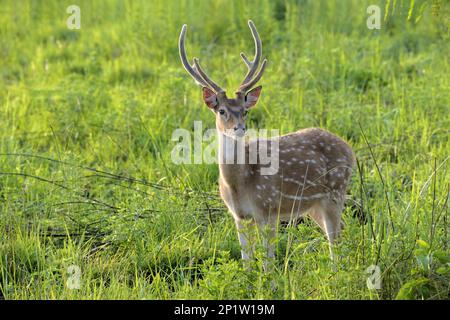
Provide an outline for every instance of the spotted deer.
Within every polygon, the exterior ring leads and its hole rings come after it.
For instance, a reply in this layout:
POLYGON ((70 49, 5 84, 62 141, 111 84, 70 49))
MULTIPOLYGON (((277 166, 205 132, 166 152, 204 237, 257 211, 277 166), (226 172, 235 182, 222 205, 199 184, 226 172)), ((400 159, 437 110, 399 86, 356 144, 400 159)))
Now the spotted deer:
POLYGON ((248 21, 255 45, 255 58, 250 61, 244 53, 240 54, 248 69, 244 79, 235 93, 235 98, 228 98, 226 92, 206 74, 200 65, 199 59, 194 58, 192 66, 188 61, 185 48, 187 26, 183 25, 179 39, 179 51, 182 63, 185 69, 202 88, 204 102, 215 114, 219 145, 218 153, 220 174, 219 185, 221 197, 230 211, 235 221, 241 246, 243 260, 251 259, 254 244, 250 243, 247 230, 244 226, 244 221, 248 220, 253 224, 268 231, 263 242, 269 258, 274 258, 273 238, 279 221, 292 221, 307 214, 316 222, 326 235, 330 244, 330 256, 334 261, 333 244, 341 230, 341 216, 345 199, 346 191, 355 162, 355 156, 350 146, 340 138, 325 130, 317 128, 308 128, 284 135, 267 139, 245 140, 245 153, 247 157, 255 144, 267 143, 278 147, 271 149, 275 154, 274 159, 280 163, 276 174, 262 174, 262 163, 238 163, 227 160, 235 154, 236 148, 230 147, 233 141, 245 135, 248 110, 255 106, 261 93, 262 86, 254 87, 263 75, 268 60, 264 59, 259 67, 262 55, 262 43, 253 21, 248 21))

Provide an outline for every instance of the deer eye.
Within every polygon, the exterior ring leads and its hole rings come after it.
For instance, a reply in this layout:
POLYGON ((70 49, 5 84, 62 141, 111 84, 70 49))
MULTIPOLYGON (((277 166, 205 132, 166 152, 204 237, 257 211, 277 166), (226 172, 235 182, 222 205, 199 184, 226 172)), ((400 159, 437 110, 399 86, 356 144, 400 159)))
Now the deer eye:
POLYGON ((219 112, 219 114, 224 115, 225 114, 225 110, 224 109, 220 109, 219 112))

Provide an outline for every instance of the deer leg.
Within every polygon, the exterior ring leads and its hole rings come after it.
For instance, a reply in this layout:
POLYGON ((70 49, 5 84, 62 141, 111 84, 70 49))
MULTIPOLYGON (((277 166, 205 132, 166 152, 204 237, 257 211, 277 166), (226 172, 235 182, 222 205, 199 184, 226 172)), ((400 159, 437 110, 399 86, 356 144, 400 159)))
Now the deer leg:
POLYGON ((275 245, 272 240, 274 239, 276 232, 276 224, 268 221, 262 220, 264 221, 258 221, 258 226, 261 232, 263 245, 265 251, 265 255, 263 263, 263 268, 267 273, 270 269, 269 263, 275 258, 275 245))
POLYGON ((311 209, 309 214, 312 219, 316 222, 326 235, 328 239, 329 243, 330 257, 333 262, 335 261, 335 258, 333 250, 333 245, 340 233, 341 227, 341 220, 342 206, 338 205, 331 201, 325 201, 320 204, 315 206, 311 209))
MULTIPOLYGON (((241 255, 243 260, 246 261, 250 260, 253 256, 252 247, 249 240, 248 230, 250 226, 244 226, 242 220, 238 220, 236 219, 235 221, 238 233, 239 240, 241 248, 241 255)), ((253 222, 249 223, 249 224, 253 225, 253 222)))

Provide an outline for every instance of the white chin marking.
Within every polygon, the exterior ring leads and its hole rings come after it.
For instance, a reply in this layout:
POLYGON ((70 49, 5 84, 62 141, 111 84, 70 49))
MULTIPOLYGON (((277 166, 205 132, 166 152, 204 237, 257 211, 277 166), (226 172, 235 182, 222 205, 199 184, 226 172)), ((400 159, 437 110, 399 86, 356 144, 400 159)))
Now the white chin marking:
POLYGON ((241 130, 233 131, 235 130, 227 130, 223 133, 227 136, 233 138, 240 138, 245 136, 245 131, 241 130))

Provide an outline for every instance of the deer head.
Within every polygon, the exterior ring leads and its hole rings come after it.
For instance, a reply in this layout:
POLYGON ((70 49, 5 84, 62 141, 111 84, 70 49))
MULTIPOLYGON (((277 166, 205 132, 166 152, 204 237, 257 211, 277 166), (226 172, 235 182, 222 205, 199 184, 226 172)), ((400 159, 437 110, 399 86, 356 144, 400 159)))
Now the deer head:
POLYGON ((262 52, 262 43, 256 28, 253 22, 249 19, 248 23, 255 42, 255 57, 251 62, 243 52, 239 54, 248 68, 247 74, 235 93, 235 98, 228 99, 225 91, 210 78, 201 67, 198 58, 193 59, 194 63, 190 65, 186 56, 185 43, 187 25, 183 25, 179 39, 179 51, 182 63, 187 72, 190 74, 198 85, 202 86, 204 101, 208 108, 214 112, 216 116, 216 126, 218 131, 228 136, 237 137, 243 136, 246 130, 245 121, 249 109, 256 105, 261 92, 262 86, 254 87, 257 82, 261 79, 267 63, 265 58, 259 68, 262 52))

